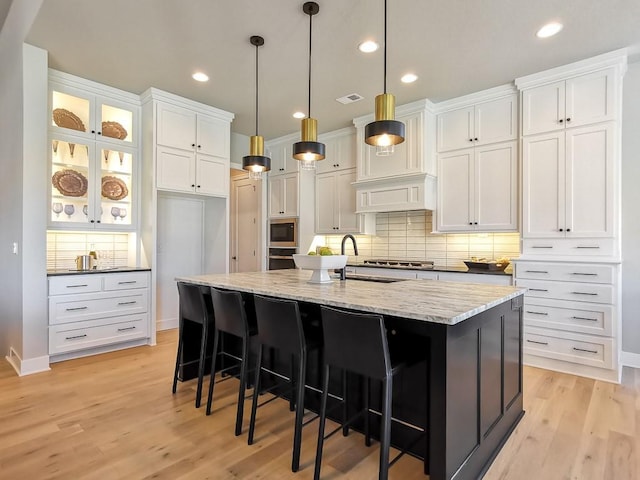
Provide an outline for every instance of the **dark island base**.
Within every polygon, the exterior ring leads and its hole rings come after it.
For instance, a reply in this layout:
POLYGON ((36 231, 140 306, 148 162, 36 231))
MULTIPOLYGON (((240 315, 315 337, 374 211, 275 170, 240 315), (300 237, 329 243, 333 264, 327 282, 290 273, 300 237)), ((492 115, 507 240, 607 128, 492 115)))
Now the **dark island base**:
MULTIPOLYGON (((522 376, 522 295, 454 325, 449 325, 385 316, 385 321, 392 345, 412 353, 416 361, 394 379, 393 417, 397 420, 392 426, 392 445, 424 460, 425 470, 431 480, 450 479, 461 480, 481 478, 523 415, 522 376)), ((305 407, 316 412, 319 408, 322 352, 312 352, 308 359, 305 407)), ((363 380, 349 374, 347 391, 349 416, 361 409, 363 404, 363 380)), ((199 325, 185 325, 186 342, 183 361, 196 360, 199 354, 200 332, 199 325)), ((372 382, 370 414, 373 437, 377 438, 379 429, 380 385, 372 382)), ((268 368, 289 376, 289 359, 268 350, 265 357, 268 368)), ((319 305, 300 302, 300 308, 307 324, 318 323, 319 305)), ((342 374, 336 369, 332 369, 329 393, 342 398, 342 374)), ((197 376, 197 362, 181 369, 181 379, 186 380, 197 376)), ((234 354, 238 352, 238 342, 233 337, 225 337, 224 350, 234 354)), ((341 409, 336 407, 330 417, 340 422, 342 416, 341 409)), ((354 424, 354 429, 362 432, 364 424, 360 421, 354 424)), ((248 306, 253 303, 247 294, 248 306)), ((330 398, 330 405, 338 403, 330 398)), ((222 366, 218 359, 217 370, 222 366)))

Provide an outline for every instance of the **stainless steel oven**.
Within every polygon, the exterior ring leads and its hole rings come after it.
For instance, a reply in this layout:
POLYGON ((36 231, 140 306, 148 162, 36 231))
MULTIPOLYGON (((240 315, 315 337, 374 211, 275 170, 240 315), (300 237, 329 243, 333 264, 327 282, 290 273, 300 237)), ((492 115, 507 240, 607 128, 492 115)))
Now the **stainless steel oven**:
POLYGON ((277 219, 271 219, 269 225, 269 247, 283 247, 296 248, 298 245, 298 222, 297 218, 281 218, 277 219))

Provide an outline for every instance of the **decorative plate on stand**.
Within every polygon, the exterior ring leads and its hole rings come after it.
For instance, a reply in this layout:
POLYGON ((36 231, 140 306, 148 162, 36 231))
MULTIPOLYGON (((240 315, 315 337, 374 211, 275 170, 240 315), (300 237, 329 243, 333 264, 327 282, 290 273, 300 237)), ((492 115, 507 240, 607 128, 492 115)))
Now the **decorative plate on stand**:
POLYGON ((111 200, 120 200, 125 198, 128 194, 128 189, 124 181, 119 178, 112 176, 103 176, 102 181, 101 192, 102 196, 111 200))
POLYGON ((52 177, 52 184, 62 195, 72 197, 81 197, 85 195, 87 191, 88 182, 86 177, 81 173, 71 169, 65 169, 54 173, 52 177))

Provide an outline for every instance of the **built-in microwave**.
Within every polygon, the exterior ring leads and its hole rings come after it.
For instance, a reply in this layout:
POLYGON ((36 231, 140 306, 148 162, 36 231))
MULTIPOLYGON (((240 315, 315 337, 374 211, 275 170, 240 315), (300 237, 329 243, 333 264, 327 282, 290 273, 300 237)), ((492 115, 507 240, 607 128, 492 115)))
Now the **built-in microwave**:
POLYGON ((271 219, 269 226, 269 246, 274 247, 298 247, 298 222, 297 218, 279 218, 277 219, 271 219))

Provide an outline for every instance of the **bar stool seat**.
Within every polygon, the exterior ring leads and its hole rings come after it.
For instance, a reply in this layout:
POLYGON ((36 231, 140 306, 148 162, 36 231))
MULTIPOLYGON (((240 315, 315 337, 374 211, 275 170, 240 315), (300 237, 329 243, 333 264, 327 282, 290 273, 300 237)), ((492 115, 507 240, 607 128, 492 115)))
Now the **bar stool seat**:
POLYGON ((177 386, 178 376, 180 368, 193 362, 182 362, 181 359, 184 349, 184 325, 185 321, 190 321, 202 325, 200 354, 198 360, 198 377, 195 405, 196 409, 200 407, 204 372, 207 350, 207 343, 209 334, 209 330, 213 327, 214 321, 213 308, 211 303, 211 299, 208 287, 201 286, 182 282, 178 282, 177 286, 179 295, 179 328, 178 345, 176 361, 173 380, 172 393, 175 394, 177 390, 177 386))
MULTIPOLYGON (((290 375, 288 379, 281 375, 273 375, 279 378, 288 380, 290 387, 290 410, 295 410, 294 433, 292 455, 292 471, 296 473, 299 469, 302 432, 302 427, 319 416, 316 416, 303 424, 307 357, 308 352, 318 349, 321 345, 321 332, 317 331, 315 336, 312 331, 305 332, 302 322, 298 302, 254 295, 254 300, 258 330, 258 340, 260 344, 255 372, 255 384, 251 413, 248 441, 249 445, 253 444, 257 408, 266 404, 279 397, 278 395, 258 405, 258 393, 262 393, 260 389, 261 383, 261 373, 265 372, 263 365, 263 356, 265 347, 274 348, 291 358, 290 369, 290 375), (298 373, 297 378, 295 372, 296 366, 298 373)), ((280 387, 277 382, 274 387, 280 387)))
MULTIPOLYGON (((239 337, 242 341, 241 356, 236 359, 240 361, 239 385, 235 431, 235 435, 239 436, 242 430, 244 403, 249 371, 247 367, 249 360, 249 346, 251 338, 257 334, 257 328, 255 324, 249 321, 244 300, 240 292, 223 290, 212 287, 210 289, 215 319, 214 329, 213 352, 214 358, 218 354, 221 332, 239 337)), ((206 415, 211 415, 216 370, 212 368, 209 386, 206 415)), ((233 366, 220 370, 224 373, 237 366, 233 366)), ((220 355, 227 355, 229 353, 221 350, 220 355)))
POLYGON ((349 425, 364 413, 365 445, 370 446, 369 409, 369 385, 371 380, 381 380, 383 394, 380 439, 379 480, 388 479, 389 466, 399 459, 405 452, 401 452, 390 464, 389 459, 392 407, 393 377, 412 361, 403 357, 403 352, 395 352, 391 355, 382 315, 347 312, 323 306, 321 310, 324 345, 323 389, 320 410, 320 420, 314 476, 314 480, 318 480, 320 476, 324 440, 340 430, 347 436, 349 425), (343 402, 344 416, 342 425, 325 436, 325 429, 330 368, 334 366, 343 370, 343 402), (346 418, 346 371, 365 376, 364 409, 350 419, 346 418))

